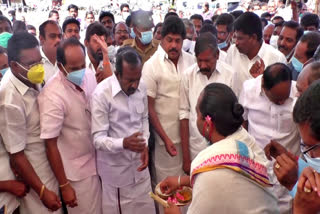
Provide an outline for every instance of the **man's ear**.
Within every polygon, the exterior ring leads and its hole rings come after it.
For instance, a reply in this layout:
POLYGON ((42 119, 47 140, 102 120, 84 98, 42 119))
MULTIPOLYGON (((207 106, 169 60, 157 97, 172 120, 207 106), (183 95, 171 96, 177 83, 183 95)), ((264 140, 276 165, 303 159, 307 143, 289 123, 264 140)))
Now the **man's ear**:
POLYGON ((87 46, 88 48, 89 44, 88 40, 84 40, 84 44, 86 48, 87 46))
POLYGON ((45 40, 45 38, 41 35, 39 35, 40 46, 41 45, 42 46, 45 40))

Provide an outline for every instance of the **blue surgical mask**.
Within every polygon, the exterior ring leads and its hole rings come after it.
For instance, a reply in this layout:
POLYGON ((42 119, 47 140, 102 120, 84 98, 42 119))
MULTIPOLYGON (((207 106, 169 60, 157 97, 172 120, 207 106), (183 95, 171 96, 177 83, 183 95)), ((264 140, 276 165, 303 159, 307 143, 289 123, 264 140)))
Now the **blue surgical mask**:
POLYGON ((297 58, 296 60, 295 56, 292 56, 292 57, 291 61, 292 65, 296 71, 300 73, 303 67, 303 63, 301 63, 297 58))
POLYGON ((130 37, 134 39, 136 36, 135 32, 134 32, 133 28, 131 28, 130 35, 130 37))
POLYGON ((4 76, 6 72, 9 68, 5 68, 1 70, 0 69, 0 73, 2 74, 2 78, 4 76))
POLYGON ((147 31, 145 32, 141 32, 141 38, 139 38, 142 44, 146 45, 151 43, 151 42, 153 38, 153 32, 151 31, 147 31))
POLYGON ((304 157, 309 165, 310 166, 318 172, 320 172, 320 158, 312 158, 307 155, 304 155, 304 157))
POLYGON ((64 70, 67 75, 67 79, 74 84, 80 87, 82 84, 83 79, 85 72, 86 69, 84 68, 76 71, 70 72, 68 73, 64 67, 63 65, 63 68, 64 70))
POLYGON ((227 47, 228 45, 229 44, 225 41, 221 43, 218 43, 218 47, 219 49, 223 49, 227 47))

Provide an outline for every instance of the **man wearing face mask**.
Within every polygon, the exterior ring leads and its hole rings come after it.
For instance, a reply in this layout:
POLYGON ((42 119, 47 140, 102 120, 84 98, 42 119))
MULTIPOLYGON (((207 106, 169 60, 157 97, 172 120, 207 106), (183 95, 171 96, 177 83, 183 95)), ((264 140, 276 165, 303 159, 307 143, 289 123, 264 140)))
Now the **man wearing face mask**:
POLYGON ((153 34, 152 29, 154 26, 152 16, 152 12, 148 11, 140 10, 136 11, 134 11, 131 15, 133 30, 135 34, 136 35, 134 39, 129 39, 123 42, 123 46, 130 46, 136 50, 141 57, 142 59, 142 63, 144 64, 156 51, 158 47, 159 43, 159 41, 155 39, 153 39, 153 34))
POLYGON ((109 52, 110 52, 106 42, 107 32, 107 31, 103 25, 97 22, 94 22, 88 26, 86 33, 85 41, 85 45, 87 49, 88 58, 89 58, 87 63, 89 63, 87 67, 91 69, 93 71, 95 71, 97 80, 98 83, 105 79, 106 78, 112 75, 112 67, 111 63, 112 59, 109 58, 109 52))
POLYGON ((59 183, 62 197, 67 206, 68 213, 73 214, 84 214, 88 213, 97 214, 101 214, 101 184, 97 174, 95 150, 91 136, 91 119, 90 98, 97 84, 94 72, 90 69, 86 69, 85 54, 85 47, 75 38, 70 38, 61 43, 57 50, 57 59, 59 70, 59 74, 55 75, 42 91, 38 97, 40 115, 41 133, 40 137, 45 141, 47 150, 47 155, 52 169, 59 183))
POLYGON ((126 21, 127 18, 130 14, 130 8, 128 4, 126 3, 124 3, 120 5, 120 12, 122 20, 120 21, 126 21))
POLYGON ((2 81, 2 79, 6 72, 9 68, 8 62, 8 58, 6 49, 5 49, 2 47, 0 47, 0 81, 2 81))
POLYGON ((32 35, 26 32, 13 35, 8 44, 8 58, 11 72, 8 81, 1 85, 0 94, 0 131, 4 146, 11 159, 11 163, 18 177, 31 187, 30 192, 21 200, 20 211, 21 214, 27 214, 36 212, 41 213, 60 213, 61 202, 58 196, 58 183, 54 176, 48 161, 44 141, 40 139, 40 115, 38 107, 37 98, 41 89, 44 78, 44 69, 37 39, 32 35))
POLYGON ((186 30, 186 37, 183 41, 183 45, 182 49, 187 52, 193 55, 194 55, 195 41, 194 42, 195 32, 195 28, 193 24, 189 19, 185 18, 186 19, 182 19, 183 22, 185 26, 186 30))
POLYGON ((312 58, 317 48, 320 44, 320 33, 316 32, 306 32, 301 38, 297 44, 293 55, 289 64, 289 66, 292 70, 292 76, 293 80, 297 80, 297 79, 305 64, 307 64, 312 58))
POLYGON ((300 39, 303 34, 303 29, 297 22, 293 21, 287 21, 289 22, 284 22, 284 24, 277 41, 277 46, 279 51, 281 52, 285 55, 288 62, 290 61, 295 49, 296 45, 300 39))
POLYGON ((220 14, 215 23, 215 25, 217 29, 217 33, 218 45, 219 49, 226 52, 230 46, 231 44, 231 40, 233 36, 233 26, 234 18, 231 14, 225 13, 221 14, 221 16, 220 14))
POLYGON ((103 191, 102 196, 104 214, 135 213, 155 214, 155 209, 153 201, 148 195, 151 189, 150 175, 148 169, 148 144, 149 132, 147 94, 145 85, 140 81, 141 77, 142 63, 141 58, 135 50, 130 47, 124 47, 119 49, 116 61, 116 69, 115 74, 98 85, 92 96, 91 109, 92 107, 92 134, 95 147, 97 151, 97 166, 98 172, 101 178, 103 191))

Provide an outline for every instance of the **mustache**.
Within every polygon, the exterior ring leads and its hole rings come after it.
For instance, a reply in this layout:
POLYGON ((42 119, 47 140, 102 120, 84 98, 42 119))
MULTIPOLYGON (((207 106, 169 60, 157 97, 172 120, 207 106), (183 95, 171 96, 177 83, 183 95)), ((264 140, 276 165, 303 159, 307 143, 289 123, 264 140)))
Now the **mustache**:
POLYGON ((170 52, 177 52, 178 54, 178 50, 175 48, 173 48, 168 51, 170 52))
POLYGON ((200 69, 200 72, 204 73, 202 72, 206 73, 204 72, 210 72, 210 69, 206 68, 207 69, 200 69))

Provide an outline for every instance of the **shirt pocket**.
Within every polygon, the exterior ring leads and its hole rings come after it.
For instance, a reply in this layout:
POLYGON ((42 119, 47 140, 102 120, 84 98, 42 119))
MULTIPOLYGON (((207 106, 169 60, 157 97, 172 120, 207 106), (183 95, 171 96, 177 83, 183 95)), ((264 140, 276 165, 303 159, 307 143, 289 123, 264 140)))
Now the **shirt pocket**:
POLYGON ((144 103, 140 102, 136 102, 135 105, 135 109, 137 114, 139 115, 143 114, 144 110, 144 103))
POLYGON ((292 113, 282 113, 284 114, 279 114, 278 119, 278 129, 280 133, 289 133, 293 131, 295 126, 294 122, 293 121, 293 117, 292 113))

